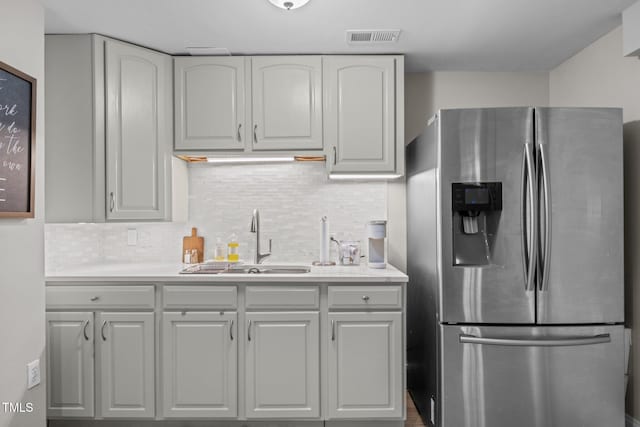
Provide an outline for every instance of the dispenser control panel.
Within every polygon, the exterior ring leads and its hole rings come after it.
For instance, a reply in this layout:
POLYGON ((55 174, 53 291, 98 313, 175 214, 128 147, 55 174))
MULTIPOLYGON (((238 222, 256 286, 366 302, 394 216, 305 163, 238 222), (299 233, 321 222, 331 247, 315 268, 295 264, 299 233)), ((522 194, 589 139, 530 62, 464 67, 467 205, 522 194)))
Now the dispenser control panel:
POLYGON ((479 183, 452 183, 452 208, 454 212, 468 212, 491 211, 497 211, 502 210, 502 186, 501 182, 483 182, 479 183))

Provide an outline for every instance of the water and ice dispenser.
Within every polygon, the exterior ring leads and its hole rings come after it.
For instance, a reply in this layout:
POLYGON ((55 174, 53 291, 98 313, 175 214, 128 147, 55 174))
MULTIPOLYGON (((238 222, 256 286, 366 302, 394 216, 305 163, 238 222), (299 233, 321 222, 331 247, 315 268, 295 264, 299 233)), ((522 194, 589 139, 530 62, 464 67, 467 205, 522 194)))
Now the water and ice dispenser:
POLYGON ((454 265, 464 266, 487 265, 492 264, 492 253, 502 208, 502 184, 498 182, 482 182, 478 183, 452 183, 453 244, 454 258, 454 265))

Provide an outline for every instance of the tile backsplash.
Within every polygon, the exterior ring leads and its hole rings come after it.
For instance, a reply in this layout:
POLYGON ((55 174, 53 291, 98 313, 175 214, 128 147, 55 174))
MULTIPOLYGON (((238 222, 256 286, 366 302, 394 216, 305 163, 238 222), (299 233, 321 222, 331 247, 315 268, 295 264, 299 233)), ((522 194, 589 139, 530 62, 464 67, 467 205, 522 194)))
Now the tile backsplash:
MULTIPOLYGON (((271 262, 311 262, 319 257, 320 218, 325 215, 329 218, 331 234, 340 239, 346 238, 361 239, 364 253, 364 223, 376 219, 387 219, 387 188, 384 182, 329 181, 323 163, 293 163, 273 165, 191 165, 189 169, 189 223, 118 223, 96 224, 46 224, 45 229, 46 272, 60 271, 71 266, 104 262, 179 262, 181 258, 182 237, 190 234, 191 227, 198 227, 198 234, 205 237, 205 258, 212 258, 217 237, 226 243, 231 232, 239 237, 241 258, 251 263, 255 250, 255 235, 249 232, 253 209, 259 209, 260 213, 263 252, 268 249, 268 238, 273 240, 271 262), (137 229, 138 239, 136 246, 127 246, 127 229, 137 229)), ((335 260, 335 247, 331 253, 335 260)))

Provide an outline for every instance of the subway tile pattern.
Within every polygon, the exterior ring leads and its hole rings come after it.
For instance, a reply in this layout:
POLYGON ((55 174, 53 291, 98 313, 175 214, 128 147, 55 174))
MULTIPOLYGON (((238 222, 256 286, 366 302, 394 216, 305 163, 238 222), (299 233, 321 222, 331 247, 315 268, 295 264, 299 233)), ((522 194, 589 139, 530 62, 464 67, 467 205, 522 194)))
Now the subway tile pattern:
MULTIPOLYGON (((260 209, 263 252, 268 249, 268 238, 273 240, 271 262, 310 262, 318 258, 321 216, 327 215, 331 234, 337 238, 362 240, 363 253, 365 253, 365 223, 370 220, 385 219, 387 210, 386 183, 380 182, 328 181, 324 163, 293 163, 273 165, 189 165, 189 223, 119 223, 97 224, 46 224, 45 229, 46 272, 62 271, 69 266, 102 262, 178 262, 181 256, 182 237, 189 234, 191 227, 198 227, 198 234, 205 237, 205 258, 211 258, 217 237, 225 243, 232 232, 239 238, 241 258, 251 262, 255 251, 255 235, 249 232, 253 209, 260 209), (127 246, 127 231, 130 227, 138 231, 138 242, 136 246, 127 246)), ((332 256, 335 260, 336 251, 332 244, 332 256)))

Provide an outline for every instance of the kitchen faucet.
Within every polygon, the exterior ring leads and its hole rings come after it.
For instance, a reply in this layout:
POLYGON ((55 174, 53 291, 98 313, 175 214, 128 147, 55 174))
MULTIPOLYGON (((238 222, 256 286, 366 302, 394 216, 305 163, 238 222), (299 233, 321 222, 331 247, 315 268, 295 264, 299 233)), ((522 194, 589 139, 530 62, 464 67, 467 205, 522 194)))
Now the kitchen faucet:
POLYGON ((260 218, 258 209, 254 209, 251 223, 250 232, 256 234, 256 250, 254 260, 254 264, 260 264, 263 259, 271 255, 272 244, 272 240, 269 238, 269 252, 265 253, 261 253, 260 248, 260 218))

